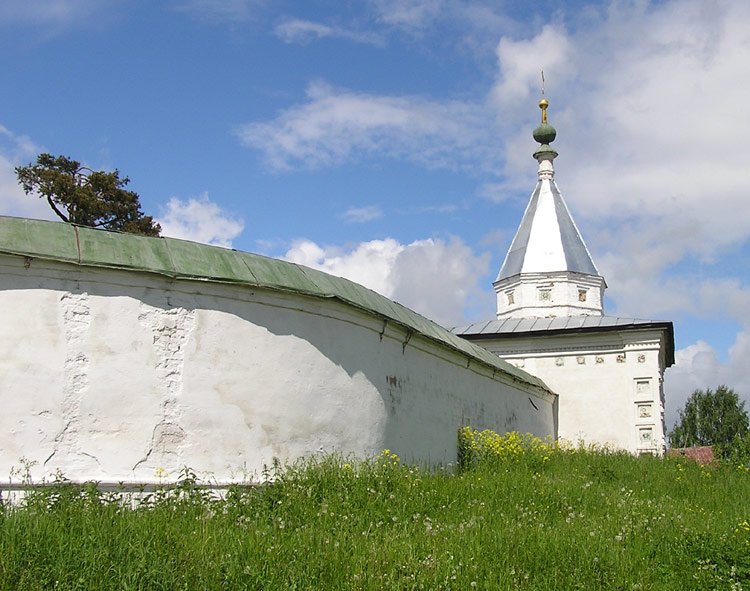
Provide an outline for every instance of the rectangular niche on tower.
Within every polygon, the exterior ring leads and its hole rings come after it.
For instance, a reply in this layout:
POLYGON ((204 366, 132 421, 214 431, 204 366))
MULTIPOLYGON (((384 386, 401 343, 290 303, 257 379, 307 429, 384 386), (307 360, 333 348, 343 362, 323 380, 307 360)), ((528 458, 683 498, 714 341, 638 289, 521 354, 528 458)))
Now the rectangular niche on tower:
POLYGON ((581 302, 586 302, 587 300, 587 296, 588 290, 584 288, 578 288, 578 301, 581 302))
POLYGON ((636 403, 636 420, 640 422, 653 422, 653 404, 649 402, 645 403, 636 403))
POLYGON ((539 289, 538 292, 538 297, 539 301, 547 302, 551 301, 551 290, 547 288, 543 288, 545 289, 539 289))
POLYGON ((653 400, 652 382, 652 378, 636 378, 634 381, 634 393, 636 401, 649 401, 653 400))
POLYGON ((639 447, 650 447, 653 443, 653 427, 643 427, 638 429, 638 433, 639 447))

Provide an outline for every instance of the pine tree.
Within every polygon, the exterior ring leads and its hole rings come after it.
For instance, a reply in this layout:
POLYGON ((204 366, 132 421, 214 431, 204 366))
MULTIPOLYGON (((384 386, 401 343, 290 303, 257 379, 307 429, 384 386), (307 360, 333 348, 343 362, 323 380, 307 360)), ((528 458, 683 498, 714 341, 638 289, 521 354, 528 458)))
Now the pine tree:
POLYGON ((141 210, 138 193, 123 189, 130 181, 128 177, 120 178, 118 169, 112 172, 95 171, 67 157, 43 153, 38 156, 36 164, 16 168, 17 179, 27 194, 36 194, 40 197, 45 197, 55 213, 66 222, 87 226, 151 236, 159 236, 161 229, 151 216, 145 216, 141 210))

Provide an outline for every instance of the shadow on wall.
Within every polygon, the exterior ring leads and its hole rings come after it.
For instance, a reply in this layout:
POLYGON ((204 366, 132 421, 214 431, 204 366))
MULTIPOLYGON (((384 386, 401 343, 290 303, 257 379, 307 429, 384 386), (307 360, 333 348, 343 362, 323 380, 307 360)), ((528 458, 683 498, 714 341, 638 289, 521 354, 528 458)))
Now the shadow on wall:
MULTIPOLYGON (((219 475, 226 466, 244 464, 252 471, 278 456, 282 461, 326 450, 372 455, 389 446, 407 460, 454 461, 457 429, 467 423, 478 429, 549 431, 549 419, 525 394, 466 368, 466 358, 338 300, 308 297, 288 292, 209 282, 164 279, 158 276, 100 269, 73 269, 66 265, 36 266, 33 261, 25 268, 1 275, 7 333, 18 336, 6 340, 7 353, 21 364, 31 361, 53 376, 41 387, 28 376, 22 387, 37 389, 37 396, 17 407, 18 417, 29 417, 25 433, 40 432, 47 465, 97 478, 116 462, 128 464, 114 476, 150 475, 162 468, 173 470, 184 464, 219 475), (16 317, 15 309, 33 306, 35 317, 30 321, 16 317), (26 352, 21 341, 34 334, 33 342, 26 352)), ((17 448, 28 445, 21 434, 17 448)))

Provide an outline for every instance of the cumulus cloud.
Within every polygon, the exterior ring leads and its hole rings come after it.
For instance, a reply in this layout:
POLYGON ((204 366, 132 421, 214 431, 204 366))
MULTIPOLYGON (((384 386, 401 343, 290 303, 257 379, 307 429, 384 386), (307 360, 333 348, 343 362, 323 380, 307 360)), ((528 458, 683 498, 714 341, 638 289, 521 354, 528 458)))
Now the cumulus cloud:
MULTIPOLYGON (((694 307, 688 296, 654 297, 670 287, 664 280, 665 271, 674 277, 674 266, 690 257, 704 261, 747 243, 750 236, 750 210, 744 207, 749 191, 736 167, 750 156, 750 145, 736 140, 737 109, 750 89, 750 81, 735 75, 750 58, 750 43, 742 25, 750 15, 750 4, 685 0, 651 5, 619 3, 573 32, 549 24, 530 37, 503 37, 496 46, 498 75, 484 102, 436 101, 416 96, 395 97, 353 92, 315 83, 309 86, 307 102, 284 110, 275 120, 244 125, 238 132, 243 142, 262 151, 275 169, 330 166, 371 155, 406 159, 429 166, 460 166, 504 173, 483 183, 476 192, 498 202, 530 190, 535 172, 529 158, 535 147, 529 131, 538 123, 539 111, 529 104, 540 94, 540 67, 547 68, 550 120, 558 129, 558 182, 611 287, 609 295, 624 310, 645 299, 659 302, 659 313, 670 314, 694 307), (497 160, 496 136, 504 140, 504 164, 497 160)), ((449 2, 374 3, 391 20, 418 23, 426 15, 450 10, 449 2)))
POLYGON ((5 215, 43 219, 58 219, 45 200, 33 195, 26 195, 17 181, 15 166, 24 166, 33 161, 40 150, 28 136, 15 134, 4 127, 0 125, 0 214, 5 215))
POLYGON ((340 216, 345 221, 351 223, 363 223, 380 219, 383 215, 382 210, 377 206, 366 206, 359 208, 350 208, 340 216))
MULTIPOLYGON (((750 6, 742 3, 688 1, 662 3, 647 11, 640 5, 615 5, 603 20, 575 35, 548 26, 532 39, 501 40, 497 50, 500 75, 493 92, 499 108, 515 117, 519 108, 528 111, 529 97, 539 95, 539 68, 553 56, 555 66, 546 70, 554 82, 547 89, 551 101, 550 120, 558 128, 558 180, 569 202, 583 219, 595 220, 598 225, 623 224, 637 239, 632 241, 634 257, 642 257, 648 252, 663 260, 663 267, 674 263, 674 251, 702 256, 749 238, 748 215, 737 215, 750 193, 735 171, 738 163, 750 157, 750 147, 733 140, 737 124, 736 107, 750 91, 750 81, 735 75, 750 58, 750 42, 743 24, 750 15, 750 6), (654 252, 653 245, 667 246, 654 252)), ((525 183, 528 172, 527 153, 510 128, 507 149, 506 174, 525 183)), ((528 124, 524 125, 523 144, 532 146, 528 124)), ((604 248, 620 244, 619 236, 604 248)))
POLYGON ((499 67, 499 79, 492 91, 501 105, 513 104, 518 105, 522 103, 527 107, 531 102, 530 97, 536 97, 540 94, 542 69, 553 72, 556 79, 562 79, 571 69, 570 59, 573 51, 572 41, 563 29, 552 25, 545 25, 539 34, 530 39, 513 40, 504 36, 499 42, 496 51, 499 67))
MULTIPOLYGON (((548 26, 532 37, 501 40, 497 47, 498 77, 490 96, 502 115, 497 120, 505 135, 504 177, 485 194, 494 201, 502 201, 502 195, 530 185, 528 157, 535 147, 528 131, 539 122, 539 111, 529 114, 528 102, 539 94, 539 68, 545 67, 550 121, 558 130, 557 180, 608 284, 614 307, 609 313, 667 319, 674 316, 731 319, 745 326, 750 285, 740 270, 750 244, 750 211, 746 206, 750 193, 737 165, 750 157, 750 146, 735 140, 738 118, 736 109, 750 90, 750 81, 736 75, 750 59, 750 40, 743 25, 750 16, 750 5, 732 2, 687 0, 658 3, 615 3, 576 32, 548 26)), ((717 353, 703 342, 683 349, 666 377, 670 421, 694 387, 747 384, 750 373, 739 354, 747 332, 740 332, 728 363, 719 363, 717 353)))
MULTIPOLYGON (((483 176, 476 193, 499 203, 530 193, 536 174, 530 156, 536 148, 530 132, 539 122, 540 69, 545 68, 550 121, 558 129, 557 181, 609 287, 610 313, 649 318, 723 317, 748 327, 745 316, 750 286, 741 271, 750 247, 750 190, 744 178, 744 164, 750 157, 750 145, 741 138, 741 108, 750 92, 750 79, 739 75, 750 61, 749 4, 724 0, 670 0, 658 3, 623 2, 589 10, 584 17, 523 29, 503 36, 496 44, 497 76, 483 97, 462 101, 440 101, 418 96, 385 96, 332 88, 320 83, 310 85, 306 101, 283 110, 274 120, 243 125, 237 133, 245 145, 260 149, 274 168, 322 167, 371 156, 400 158, 431 167, 448 166, 470 168, 483 176)), ((454 0, 371 1, 379 23, 417 32, 454 13, 454 0)), ((690 375, 703 381, 715 377, 705 371, 706 349, 685 348, 668 376, 690 375)), ((726 362, 713 365, 728 382, 746 383, 747 372, 737 352, 726 362)), ((482 2, 472 2, 473 15, 488 11, 482 2)), ((734 351, 741 350, 745 332, 738 335, 734 351)), ((391 270, 389 282, 399 274, 391 270)))
POLYGON ((285 259, 352 280, 399 302, 444 326, 455 326, 465 322, 465 311, 476 307, 484 298, 477 281, 487 270, 489 259, 487 254, 477 255, 458 238, 417 240, 405 246, 390 238, 360 243, 350 247, 320 246, 310 240, 299 240, 286 252, 285 259))
POLYGON ((325 38, 338 38, 366 44, 379 45, 384 44, 384 38, 378 33, 353 30, 338 26, 331 26, 321 23, 299 19, 288 19, 278 24, 274 30, 275 34, 286 43, 306 43, 325 38))
POLYGON ((387 297, 392 296, 393 290, 390 280, 390 270, 404 247, 395 240, 390 238, 383 240, 373 240, 348 247, 330 246, 322 247, 307 239, 296 240, 284 256, 286 260, 324 271, 333 275, 344 277, 370 288, 387 297))
POLYGON ((275 120, 265 123, 251 123, 239 127, 236 133, 243 144, 262 151, 271 166, 277 169, 297 167, 315 168, 339 164, 350 158, 359 158, 371 155, 410 159, 431 167, 463 165, 484 159, 491 137, 479 123, 477 106, 457 101, 432 101, 416 96, 383 96, 336 89, 317 81, 307 88, 307 103, 284 110, 275 120))
POLYGON ((676 352, 676 362, 674 367, 667 370, 665 378, 666 408, 665 420, 668 428, 671 429, 678 417, 678 411, 683 408, 690 394, 697 389, 715 388, 722 384, 735 390, 741 399, 746 402, 746 408, 750 408, 750 376, 745 367, 750 354, 750 330, 743 330, 737 334, 736 340, 729 350, 729 362, 721 362, 717 351, 705 342, 701 341, 676 352))
POLYGON ((156 220, 161 224, 163 236, 185 239, 227 248, 232 248, 232 240, 239 236, 245 226, 242 221, 232 217, 221 209, 216 203, 210 200, 207 193, 203 193, 199 198, 190 198, 184 201, 173 196, 164 207, 156 220))

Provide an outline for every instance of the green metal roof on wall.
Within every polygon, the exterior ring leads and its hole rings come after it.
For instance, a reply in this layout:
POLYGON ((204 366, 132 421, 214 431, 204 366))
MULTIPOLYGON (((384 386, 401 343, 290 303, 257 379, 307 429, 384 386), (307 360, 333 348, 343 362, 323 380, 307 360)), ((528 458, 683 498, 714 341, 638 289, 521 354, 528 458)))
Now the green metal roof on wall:
POLYGON ((522 381, 549 390, 542 381, 500 359, 485 349, 469 342, 406 307, 352 281, 292 263, 255 254, 221 248, 178 239, 162 237, 157 238, 106 231, 63 223, 0 216, 0 253, 70 263, 82 266, 107 268, 152 273, 178 279, 228 283, 260 287, 324 298, 333 298, 403 326, 429 339, 522 381))

